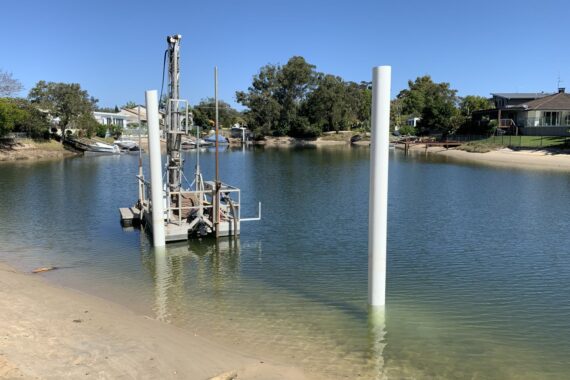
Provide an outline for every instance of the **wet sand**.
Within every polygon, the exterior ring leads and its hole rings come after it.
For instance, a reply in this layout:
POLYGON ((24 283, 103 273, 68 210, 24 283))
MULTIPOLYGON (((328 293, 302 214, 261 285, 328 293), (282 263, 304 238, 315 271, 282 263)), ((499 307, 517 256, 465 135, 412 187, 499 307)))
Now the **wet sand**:
POLYGON ((265 358, 249 357, 184 330, 148 317, 136 314, 120 305, 76 291, 51 285, 37 274, 21 273, 0 262, 0 378, 13 379, 75 379, 79 378, 116 379, 282 379, 309 379, 302 371, 292 367, 268 362, 265 358))

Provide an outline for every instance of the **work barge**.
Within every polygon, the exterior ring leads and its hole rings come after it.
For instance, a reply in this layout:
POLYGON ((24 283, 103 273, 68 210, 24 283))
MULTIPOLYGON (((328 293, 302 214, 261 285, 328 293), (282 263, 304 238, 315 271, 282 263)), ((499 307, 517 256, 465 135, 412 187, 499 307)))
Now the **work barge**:
MULTIPOLYGON (((217 67, 214 71, 214 88, 216 108, 215 127, 216 140, 215 149, 215 178, 211 180, 204 180, 200 168, 200 149, 195 149, 196 159, 195 170, 190 183, 184 173, 184 160, 181 155, 182 139, 191 132, 190 127, 194 127, 188 101, 180 98, 179 78, 180 74, 179 56, 181 35, 167 36, 168 47, 164 57, 168 59, 168 92, 165 104, 166 109, 163 135, 166 141, 166 161, 164 165, 165 179, 163 183, 163 168, 160 139, 161 134, 158 116, 158 99, 156 90, 146 91, 146 105, 148 114, 150 174, 150 182, 144 175, 142 165, 142 155, 139 155, 139 170, 136 176, 138 183, 138 199, 133 207, 119 208, 122 226, 140 225, 152 234, 153 246, 162 246, 167 243, 209 236, 222 237, 239 235, 241 222, 261 219, 261 203, 259 203, 258 217, 241 218, 241 192, 239 188, 222 182, 219 177, 219 142, 217 80, 217 67)), ((196 126, 196 141, 200 141, 199 130, 196 126)))

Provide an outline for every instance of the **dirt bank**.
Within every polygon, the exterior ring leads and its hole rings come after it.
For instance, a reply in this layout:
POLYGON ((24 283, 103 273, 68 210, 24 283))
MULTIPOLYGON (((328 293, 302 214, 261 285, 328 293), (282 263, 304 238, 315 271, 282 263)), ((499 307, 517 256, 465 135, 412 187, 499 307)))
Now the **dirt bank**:
POLYGON ((22 139, 24 140, 12 141, 0 141, 0 161, 42 160, 59 159, 76 155, 76 153, 65 149, 60 142, 52 140, 39 141, 28 139, 22 139))

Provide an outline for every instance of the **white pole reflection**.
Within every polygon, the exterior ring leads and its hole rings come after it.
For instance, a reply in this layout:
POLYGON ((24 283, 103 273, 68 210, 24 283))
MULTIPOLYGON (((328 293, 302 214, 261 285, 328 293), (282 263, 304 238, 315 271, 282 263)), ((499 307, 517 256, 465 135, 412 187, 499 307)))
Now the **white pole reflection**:
POLYGON ((382 380, 387 379, 387 376, 385 368, 384 354, 384 350, 387 344, 386 339, 385 306, 370 306, 368 316, 370 347, 370 357, 372 368, 374 375, 374 379, 382 380))
POLYGON ((155 311, 157 320, 167 321, 168 315, 167 305, 168 303, 168 289, 170 285, 170 279, 171 275, 166 251, 166 247, 157 247, 154 249, 155 263, 155 311))

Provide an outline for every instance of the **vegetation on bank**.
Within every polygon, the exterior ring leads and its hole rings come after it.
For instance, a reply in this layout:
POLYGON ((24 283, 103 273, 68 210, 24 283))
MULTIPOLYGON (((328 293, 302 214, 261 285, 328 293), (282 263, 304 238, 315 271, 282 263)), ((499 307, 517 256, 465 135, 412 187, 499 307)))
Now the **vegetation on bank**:
MULTIPOLYGON (((354 130, 364 131, 369 130, 371 103, 371 83, 345 81, 340 77, 320 72, 302 57, 294 56, 284 65, 266 65, 254 76, 251 86, 245 91, 236 92, 237 101, 248 108, 242 113, 246 123, 256 136, 272 135, 277 136, 310 137, 318 136, 327 131, 354 130)), ((408 88, 401 91, 392 102, 391 113, 391 123, 392 129, 399 127, 402 134, 411 135, 439 134, 444 136, 458 132, 471 133, 488 133, 471 124, 471 115, 474 111, 493 107, 489 99, 478 96, 457 97, 457 90, 451 88, 449 83, 436 83, 427 75, 408 82, 408 88), (406 120, 419 117, 417 127, 406 125, 406 120)))
POLYGON ((369 124, 371 97, 370 83, 364 82, 360 83, 348 82, 337 76, 317 72, 315 66, 309 63, 302 57, 294 56, 284 65, 265 65, 254 77, 249 90, 236 92, 236 100, 248 108, 243 114, 246 124, 258 138, 267 135, 301 137, 315 137, 327 131, 334 131, 365 127, 369 124))
MULTIPOLYGON (((236 91, 236 100, 247 108, 241 112, 234 109, 226 102, 220 100, 219 119, 221 128, 229 128, 236 123, 247 126, 253 133, 255 138, 267 136, 316 137, 328 132, 348 131, 361 132, 370 131, 371 83, 346 81, 341 77, 317 71, 316 66, 309 63, 302 57, 294 56, 284 65, 266 64, 253 78, 252 83, 246 91, 236 91)), ((0 136, 10 132, 24 132, 33 137, 48 136, 54 117, 65 136, 68 129, 78 129, 80 137, 104 136, 109 127, 97 123, 93 116, 93 110, 117 112, 120 108, 97 108, 98 100, 89 95, 79 84, 40 81, 30 90, 27 99, 11 97, 22 90, 21 84, 9 74, 0 71, 0 136)), ((458 97, 457 92, 448 82, 436 83, 427 75, 408 82, 408 88, 403 90, 392 100, 391 115, 391 129, 399 128, 401 135, 424 135, 435 134, 445 136, 455 133, 487 134, 493 126, 480 128, 470 122, 473 111, 492 107, 488 99, 477 96, 458 97), (406 125, 406 120, 419 118, 416 126, 406 125)), ((215 99, 207 98, 191 108, 194 124, 204 128, 214 127, 215 115, 215 99)), ((130 101, 123 107, 132 108, 137 105, 130 101)), ((119 130, 110 130, 111 134, 119 134, 119 130)))
POLYGON ((49 138, 54 119, 58 119, 58 125, 61 129, 64 137, 68 128, 80 129, 82 134, 89 136, 94 135, 101 129, 101 125, 93 118, 93 112, 98 100, 92 97, 76 83, 60 83, 40 81, 30 90, 27 99, 14 97, 24 88, 19 81, 6 73, 0 72, 0 137, 12 132, 26 133, 31 138, 49 138))

